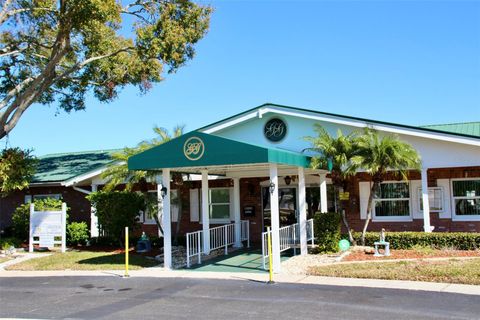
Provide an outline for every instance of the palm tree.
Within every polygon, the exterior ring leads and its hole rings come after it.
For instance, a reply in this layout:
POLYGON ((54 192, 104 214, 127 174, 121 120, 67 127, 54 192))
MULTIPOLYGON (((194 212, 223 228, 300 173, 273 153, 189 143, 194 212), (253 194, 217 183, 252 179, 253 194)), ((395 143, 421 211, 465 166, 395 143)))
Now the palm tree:
MULTIPOLYGON (((311 143, 312 147, 305 149, 317 153, 312 158, 311 166, 315 169, 328 167, 330 161, 331 171, 331 177, 335 192, 335 198, 339 195, 340 190, 347 190, 348 178, 355 173, 351 166, 350 161, 354 154, 355 150, 356 132, 352 132, 346 136, 339 128, 337 131, 337 137, 332 137, 325 128, 316 123, 314 130, 319 134, 315 137, 306 137, 305 139, 311 143)), ((348 232, 350 242, 354 244, 355 242, 346 217, 342 202, 337 198, 338 209, 342 216, 343 222, 348 232)))
POLYGON ((356 144, 356 150, 355 154, 352 158, 352 168, 365 170, 372 178, 373 183, 370 192, 367 209, 367 215, 362 232, 361 241, 362 245, 365 245, 365 235, 372 216, 372 209, 373 199, 378 193, 381 183, 387 178, 387 174, 392 173, 396 175, 404 180, 408 180, 408 172, 411 170, 420 170, 421 166, 421 162, 420 157, 415 149, 409 144, 400 140, 397 136, 387 135, 380 137, 377 131, 367 128, 362 135, 358 137, 356 144))
MULTIPOLYGON (((127 162, 129 157, 149 149, 167 142, 182 135, 185 126, 175 126, 171 135, 167 129, 156 126, 152 129, 158 136, 150 140, 145 140, 139 143, 137 146, 132 148, 126 147, 121 151, 112 154, 113 161, 102 175, 102 178, 108 180, 103 190, 108 191, 112 191, 118 186, 124 184, 125 190, 130 191, 136 184, 144 196, 146 204, 146 211, 150 218, 154 219, 161 233, 163 234, 163 228, 161 223, 162 219, 158 215, 158 204, 156 200, 148 196, 148 188, 147 183, 151 181, 155 181, 155 177, 160 172, 154 171, 129 171, 127 162)), ((181 189, 171 203, 177 204, 179 211, 174 243, 178 243, 178 235, 182 212, 181 189)), ((183 177, 181 173, 173 172, 172 177, 173 183, 177 186, 183 186, 183 177)))

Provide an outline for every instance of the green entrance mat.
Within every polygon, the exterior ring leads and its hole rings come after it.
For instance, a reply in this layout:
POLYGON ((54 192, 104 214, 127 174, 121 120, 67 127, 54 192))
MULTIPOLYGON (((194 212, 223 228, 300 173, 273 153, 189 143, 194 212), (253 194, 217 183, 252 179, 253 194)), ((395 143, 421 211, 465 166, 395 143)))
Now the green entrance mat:
MULTIPOLYGON (((237 250, 239 251, 232 252, 228 255, 223 255, 206 261, 200 265, 196 264, 192 265, 190 268, 184 270, 197 271, 220 272, 242 272, 265 273, 269 271, 263 270, 262 257, 261 250, 237 250)), ((282 254, 281 260, 283 261, 289 258, 291 255, 286 252, 282 254)), ((268 261, 265 262, 268 269, 268 261)))

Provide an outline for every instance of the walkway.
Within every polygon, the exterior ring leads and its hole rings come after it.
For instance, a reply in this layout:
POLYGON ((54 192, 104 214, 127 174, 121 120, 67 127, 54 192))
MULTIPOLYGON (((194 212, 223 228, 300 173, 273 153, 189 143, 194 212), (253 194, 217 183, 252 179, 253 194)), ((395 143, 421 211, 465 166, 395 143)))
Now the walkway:
MULTIPOLYGON (((199 265, 193 265, 188 269, 184 270, 197 271, 220 272, 230 272, 239 273, 237 272, 261 273, 268 272, 263 269, 262 257, 261 250, 240 250, 230 253, 226 256, 222 255, 206 261, 199 265)), ((286 253, 282 255, 281 260, 284 261, 291 257, 286 253)), ((268 260, 267 265, 268 267, 268 260)))

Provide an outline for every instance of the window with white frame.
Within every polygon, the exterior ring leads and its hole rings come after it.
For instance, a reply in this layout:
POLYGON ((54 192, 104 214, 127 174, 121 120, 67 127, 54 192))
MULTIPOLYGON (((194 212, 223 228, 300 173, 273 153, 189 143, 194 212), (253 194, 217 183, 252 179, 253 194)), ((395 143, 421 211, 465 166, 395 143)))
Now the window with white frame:
POLYGON ((215 188, 213 189, 209 189, 209 210, 210 218, 213 222, 217 221, 218 222, 230 221, 230 188, 215 188))
POLYGON ((455 209, 455 215, 460 216, 480 216, 480 179, 472 179, 468 180, 453 180, 452 183, 453 193, 453 197, 455 209))
MULTIPOLYGON (((442 187, 429 187, 428 190, 429 202, 430 212, 443 212, 444 210, 444 191, 442 187)), ((418 194, 418 198, 420 211, 423 211, 422 188, 418 188, 417 192, 418 194)))
MULTIPOLYGON (((32 201, 31 200, 33 197, 33 201, 38 200, 53 199, 59 200, 63 197, 62 196, 61 194, 37 194, 39 195, 34 195, 28 200, 32 201)), ((27 198, 25 198, 26 199, 27 201, 27 198)))
POLYGON ((384 182, 386 183, 381 183, 374 197, 373 209, 374 218, 387 220, 390 219, 410 217, 410 198, 409 183, 405 182, 384 182))
MULTIPOLYGON (((146 210, 141 212, 140 217, 140 221, 145 224, 156 224, 156 222, 153 216, 149 211, 149 208, 146 208, 146 210)), ((148 199, 147 202, 150 203, 156 203, 157 201, 157 191, 155 190, 151 191, 148 191, 147 195, 148 199)))
MULTIPOLYGON (((177 222, 178 218, 178 190, 171 190, 171 222, 177 222)), ((145 211, 141 211, 139 216, 140 220, 143 224, 152 224, 150 225, 156 224, 156 221, 152 214, 158 214, 156 212, 151 214, 148 207, 145 211)), ((156 203, 158 201, 157 192, 156 190, 150 190, 147 195, 148 199, 149 197, 148 202, 156 203)))

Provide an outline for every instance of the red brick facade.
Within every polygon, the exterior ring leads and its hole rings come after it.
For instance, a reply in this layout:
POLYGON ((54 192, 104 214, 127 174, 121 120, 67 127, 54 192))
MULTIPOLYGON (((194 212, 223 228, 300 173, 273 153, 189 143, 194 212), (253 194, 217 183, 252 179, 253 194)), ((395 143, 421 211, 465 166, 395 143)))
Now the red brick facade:
MULTIPOLYGON (((62 194, 63 198, 71 209, 70 216, 70 221, 85 221, 90 225, 90 203, 85 198, 85 194, 66 187, 33 187, 26 191, 16 192, 5 198, 0 199, 0 228, 5 228, 11 224, 11 215, 14 209, 24 202, 25 195, 54 194, 62 194)), ((241 220, 250 220, 250 234, 252 242, 259 242, 263 228, 262 197, 260 182, 268 180, 268 176, 263 178, 250 178, 240 179, 241 220), (244 209, 247 205, 255 208, 255 215, 251 217, 244 217, 244 209)), ((363 228, 364 221, 360 217, 359 182, 364 181, 370 181, 368 174, 360 173, 351 179, 347 189, 350 193, 350 201, 344 204, 348 220, 352 229, 359 231, 363 228)), ((428 183, 430 187, 436 186, 437 179, 468 178, 480 177, 480 167, 469 167, 467 168, 456 168, 432 169, 428 170, 428 183)), ((453 232, 457 231, 474 232, 480 232, 480 221, 453 221, 449 219, 440 219, 438 213, 431 213, 431 224, 437 232, 453 232)), ((180 234, 202 229, 199 222, 190 222, 189 188, 200 188, 201 181, 186 182, 182 189, 182 213, 180 217, 180 234)), ((423 231, 423 219, 416 219, 408 222, 370 222, 369 231, 379 231, 382 227, 389 231, 423 231)), ((209 187, 232 187, 234 181, 227 179, 209 181, 209 187)), ((142 229, 152 235, 157 234, 156 225, 143 225, 142 229)), ((412 172, 408 178, 413 180, 420 180, 420 173, 412 172)), ((176 231, 177 223, 173 222, 172 227, 172 235, 176 231)), ((396 180, 397 178, 391 176, 388 180, 396 180)), ((148 189, 155 189, 152 184, 148 189)))
MULTIPOLYGON (((71 188, 56 186, 58 187, 32 187, 27 190, 17 191, 4 198, 0 198, 0 229, 3 229, 11 225, 11 218, 13 213, 16 208, 25 202, 25 196, 43 195, 52 194, 60 194, 62 198, 70 208, 69 217, 69 221, 86 221, 90 226, 90 202, 85 198, 86 194, 82 193, 71 188)), ((90 187, 82 187, 83 189, 90 190, 90 187)))

